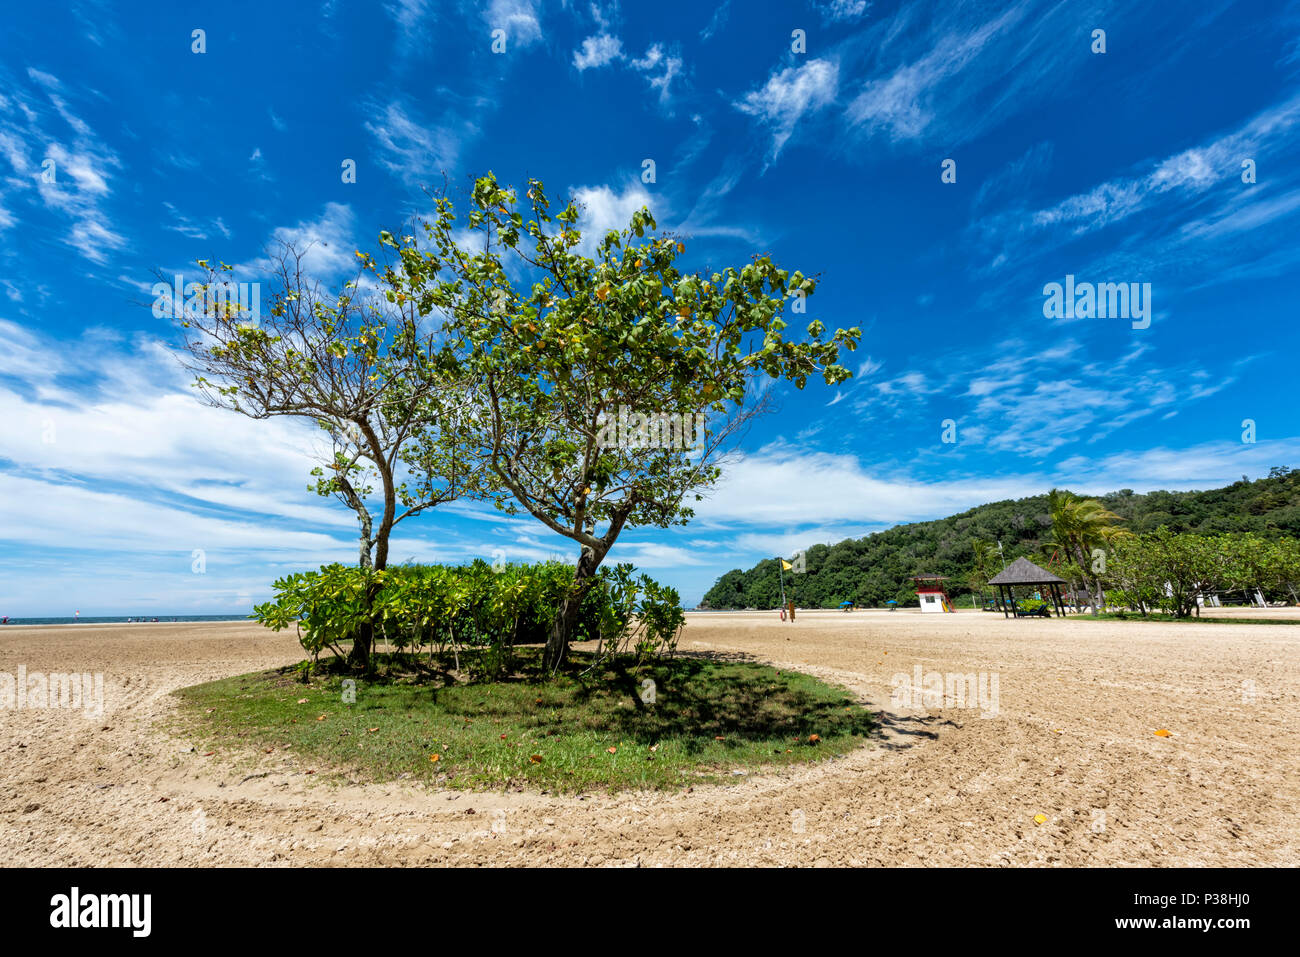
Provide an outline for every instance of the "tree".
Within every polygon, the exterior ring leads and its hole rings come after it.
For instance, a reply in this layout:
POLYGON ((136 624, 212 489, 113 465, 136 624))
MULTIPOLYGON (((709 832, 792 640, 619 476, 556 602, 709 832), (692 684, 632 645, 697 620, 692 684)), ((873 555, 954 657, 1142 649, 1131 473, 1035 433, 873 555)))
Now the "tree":
MULTIPOLYGON (((258 419, 286 416, 310 419, 327 432, 332 448, 313 472, 316 494, 335 497, 355 513, 359 527, 359 563, 362 568, 385 569, 391 532, 400 521, 474 491, 479 483, 474 472, 455 451, 465 400, 456 380, 450 354, 436 347, 434 334, 422 324, 415 305, 392 288, 364 300, 356 298, 356 281, 346 283, 339 295, 330 295, 302 267, 307 250, 282 243, 271 258, 274 278, 269 315, 251 323, 238 320, 229 296, 213 295, 230 284, 231 266, 200 261, 208 276, 197 297, 203 306, 179 311, 175 317, 183 331, 187 368, 195 374, 195 386, 205 403, 258 419), (370 503, 377 484, 380 497, 377 516, 370 503)), ((372 630, 364 627, 353 644, 352 663, 368 667, 372 630)), ((362 256, 363 265, 382 277, 372 257, 362 256)))
POLYGON ((1272 543, 1253 534, 1247 534, 1220 536, 1224 554, 1225 575, 1224 586, 1230 589, 1241 589, 1250 603, 1254 605, 1257 593, 1262 595, 1265 589, 1277 583, 1278 552, 1272 543))
POLYGON ((1094 557, 1095 550, 1104 548, 1117 538, 1129 534, 1114 524, 1122 519, 1096 499, 1083 499, 1067 491, 1052 489, 1048 496, 1048 510, 1051 521, 1052 537, 1044 546, 1053 563, 1064 557, 1075 564, 1082 575, 1094 616, 1105 601, 1101 576, 1104 569, 1104 552, 1099 563, 1094 557))
POLYGON ((837 363, 840 347, 855 348, 859 330, 838 330, 826 341, 823 323, 810 321, 801 342, 784 336, 786 307, 799 313, 816 280, 779 268, 764 254, 742 268, 726 268, 706 276, 679 269, 684 243, 661 233, 647 208, 634 212, 627 230, 607 232, 586 255, 574 203, 553 214, 541 181, 529 180, 523 199, 489 175, 475 181, 467 224, 474 248, 456 232, 456 216, 446 195, 437 197, 436 217, 426 225, 427 248, 420 250, 414 240, 391 244, 402 258, 411 295, 425 309, 447 314, 449 334, 482 408, 468 451, 513 498, 506 510, 522 509, 579 546, 573 590, 557 611, 544 656, 550 669, 564 661, 576 613, 602 561, 626 527, 684 525, 693 515, 692 503, 717 481, 723 461, 748 421, 768 408, 755 384, 760 376, 792 381, 800 389, 814 373, 833 386, 851 375, 837 363))
POLYGON ((1278 587, 1287 589, 1293 602, 1300 602, 1296 589, 1300 582, 1300 540, 1287 537, 1274 542, 1274 561, 1275 583, 1278 587))
POLYGON ((983 598, 985 588, 990 578, 994 577, 999 569, 999 561, 997 545, 993 542, 981 539, 974 539, 971 543, 973 555, 973 563, 967 579, 971 591, 977 593, 983 598))
POLYGON ((1202 536, 1162 529, 1125 542, 1113 550, 1107 567, 1114 576, 1125 583, 1125 593, 1139 596, 1144 603, 1155 605, 1178 618, 1185 618, 1199 612, 1199 598, 1223 585, 1230 577, 1231 539, 1227 536, 1202 536))

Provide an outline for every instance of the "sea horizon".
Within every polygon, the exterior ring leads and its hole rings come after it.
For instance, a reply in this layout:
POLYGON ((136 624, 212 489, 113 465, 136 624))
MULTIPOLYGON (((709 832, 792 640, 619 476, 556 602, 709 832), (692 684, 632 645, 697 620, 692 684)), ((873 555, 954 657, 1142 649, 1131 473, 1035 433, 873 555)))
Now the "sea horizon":
POLYGON ((8 617, 0 616, 0 621, 8 625, 63 625, 86 624, 137 623, 168 623, 238 621, 251 620, 249 614, 230 613, 210 615, 183 615, 177 614, 155 615, 60 616, 8 617))

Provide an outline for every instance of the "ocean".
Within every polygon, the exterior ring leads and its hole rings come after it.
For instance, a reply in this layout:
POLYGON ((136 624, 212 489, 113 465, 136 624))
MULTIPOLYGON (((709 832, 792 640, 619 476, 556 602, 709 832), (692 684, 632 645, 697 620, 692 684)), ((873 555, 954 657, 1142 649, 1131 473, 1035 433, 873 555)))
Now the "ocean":
POLYGON ((6 622, 10 625, 61 625, 84 624, 128 623, 212 622, 223 621, 245 621, 250 620, 247 615, 232 614, 218 615, 151 615, 145 616, 126 615, 116 616, 45 617, 21 618, 10 617, 6 622))

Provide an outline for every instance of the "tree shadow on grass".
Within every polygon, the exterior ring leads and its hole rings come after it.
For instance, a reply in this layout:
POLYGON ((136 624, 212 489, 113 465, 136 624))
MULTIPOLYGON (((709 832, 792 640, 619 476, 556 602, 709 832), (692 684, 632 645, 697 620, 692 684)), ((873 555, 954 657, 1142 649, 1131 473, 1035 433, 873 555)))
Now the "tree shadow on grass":
MULTIPOLYGON (((901 715, 882 709, 873 713, 872 727, 867 733, 875 745, 887 750, 905 750, 923 743, 937 739, 939 729, 945 726, 957 727, 951 720, 928 714, 901 715)), ((728 663, 740 662, 745 663, 761 662, 760 658, 746 652, 709 650, 704 651, 678 652, 681 656, 728 663)))
POLYGON ((610 662, 577 689, 574 703, 591 710, 591 716, 604 730, 639 743, 650 744, 671 738, 678 739, 689 753, 697 753, 720 740, 724 746, 769 742, 803 746, 844 736, 869 736, 876 726, 875 716, 858 705, 852 695, 803 673, 781 671, 752 662, 746 655, 681 656, 632 668, 623 662, 610 662), (653 701, 646 700, 646 679, 653 681, 653 701), (626 707, 626 695, 632 695, 633 707, 626 707), (610 688, 620 689, 622 695, 609 695, 610 688))
MULTIPOLYGON (((517 668, 493 681, 458 681, 437 663, 409 662, 406 669, 382 669, 362 680, 384 693, 370 699, 369 708, 413 711, 428 707, 456 719, 505 721, 545 734, 571 734, 575 728, 647 745, 674 739, 691 755, 716 747, 725 749, 762 744, 777 751, 870 736, 879 728, 878 718, 860 704, 854 694, 799 671, 779 670, 745 653, 717 651, 680 653, 674 657, 637 664, 627 655, 597 661, 591 653, 574 652, 560 675, 549 676, 540 668, 540 649, 517 648, 517 668)), ((342 672, 327 666, 320 676, 340 680, 342 672)))

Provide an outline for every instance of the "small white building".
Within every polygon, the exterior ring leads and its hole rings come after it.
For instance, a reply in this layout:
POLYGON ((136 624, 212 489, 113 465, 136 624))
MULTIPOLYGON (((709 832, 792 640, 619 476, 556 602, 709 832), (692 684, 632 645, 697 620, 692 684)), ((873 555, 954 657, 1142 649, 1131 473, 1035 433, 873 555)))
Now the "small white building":
POLYGON ((923 575, 913 576, 920 606, 921 613, 940 613, 953 611, 951 602, 942 583, 946 578, 942 575, 923 575))

